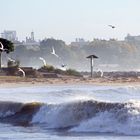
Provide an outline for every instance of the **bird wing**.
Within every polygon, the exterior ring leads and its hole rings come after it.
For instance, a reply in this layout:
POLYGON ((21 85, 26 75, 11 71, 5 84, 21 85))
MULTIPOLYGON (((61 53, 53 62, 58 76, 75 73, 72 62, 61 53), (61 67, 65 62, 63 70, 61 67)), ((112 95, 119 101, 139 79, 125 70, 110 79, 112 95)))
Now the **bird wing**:
POLYGON ((108 26, 112 27, 112 25, 108 25, 108 26))
POLYGON ((58 55, 54 53, 55 56, 58 57, 60 57, 58 55))
POLYGON ((111 27, 111 28, 115 28, 115 26, 111 25, 107 25, 111 27))
POLYGON ((53 46, 52 49, 52 54, 55 54, 55 51, 53 46))
POLYGON ((0 42, 1 48, 0 49, 3 50, 4 48, 3 44, 0 42))
POLYGON ((17 69, 21 72, 22 72, 24 77, 25 77, 25 73, 24 70, 23 70, 20 68, 17 69))
POLYGON ((38 58, 41 60, 44 58, 40 57, 38 58))
POLYGON ((38 58, 43 61, 44 65, 46 65, 46 62, 44 58, 40 57, 38 58))
POLYGON ((15 60, 9 57, 8 56, 8 60, 15 62, 15 60))

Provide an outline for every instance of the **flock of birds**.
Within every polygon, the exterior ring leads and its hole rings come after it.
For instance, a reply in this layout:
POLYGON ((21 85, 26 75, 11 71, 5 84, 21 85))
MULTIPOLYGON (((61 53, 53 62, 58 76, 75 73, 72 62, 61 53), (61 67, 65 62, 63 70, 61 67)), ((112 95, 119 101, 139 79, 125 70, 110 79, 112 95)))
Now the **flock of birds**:
MULTIPOLYGON (((57 58, 62 61, 62 59, 58 54, 57 55, 55 50, 53 46, 52 49, 51 54, 55 56, 57 58)), ((43 62, 44 67, 45 66, 47 65, 47 64, 45 59, 41 57, 38 58, 43 62)), ((65 68, 63 67, 66 67, 66 64, 63 63, 61 62, 62 63, 61 66, 61 67, 65 68)))
MULTIPOLYGON (((53 46, 52 48, 52 50, 51 54, 60 59, 62 58, 58 55, 57 55, 55 50, 53 46)), ((4 49, 4 44, 3 46, 2 42, 0 42, 0 51, 3 52, 3 51, 7 51, 7 49, 4 49)), ((24 70, 20 68, 18 68, 18 71, 22 73, 23 77, 27 76, 26 75, 24 70)), ((44 66, 48 65, 47 64, 45 59, 41 57, 38 58, 42 61, 44 66)), ((17 61, 13 59, 9 57, 8 56, 8 60, 11 61, 15 63, 17 61)), ((61 67, 64 67, 62 68, 66 67, 66 65, 62 63, 61 67)))
MULTIPOLYGON (((58 54, 57 55, 55 50, 54 47, 52 47, 52 51, 51 54, 60 59, 61 60, 62 60, 60 56, 58 54)), ((1 52, 6 51, 8 50, 6 49, 5 49, 3 44, 2 43, 1 41, 0 43, 0 50, 1 52)), ((26 75, 24 70, 20 68, 18 68, 18 71, 22 73, 23 77, 27 76, 26 75)), ((45 66, 47 65, 47 64, 45 59, 41 57, 38 58, 43 62, 44 67, 45 66)), ((99 69, 96 71, 101 73, 101 77, 103 77, 103 71, 99 69)), ((8 60, 12 61, 13 62, 17 62, 15 60, 9 57, 8 56, 8 60)), ((107 25, 113 29, 116 28, 114 25, 107 25)), ((65 68, 67 65, 66 66, 63 62, 61 65, 61 67, 65 68)))

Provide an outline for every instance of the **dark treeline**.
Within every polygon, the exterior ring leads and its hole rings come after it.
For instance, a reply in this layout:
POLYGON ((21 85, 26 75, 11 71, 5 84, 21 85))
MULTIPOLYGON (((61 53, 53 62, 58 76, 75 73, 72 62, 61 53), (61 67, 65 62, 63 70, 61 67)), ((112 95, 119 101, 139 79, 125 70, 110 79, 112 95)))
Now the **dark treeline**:
POLYGON ((50 39, 45 39, 40 42, 40 46, 28 46, 20 45, 16 46, 15 51, 9 55, 11 56, 11 57, 20 61, 22 66, 33 66, 38 67, 42 66, 42 63, 40 59, 39 61, 39 57, 43 57, 49 65, 50 64, 60 68, 62 63, 66 64, 69 68, 77 69, 82 71, 89 70, 89 63, 87 59, 86 58, 88 55, 93 54, 97 55, 100 59, 95 60, 95 69, 99 68, 105 70, 109 69, 110 70, 130 70, 139 69, 140 65, 139 63, 140 57, 139 52, 140 54, 140 41, 136 41, 132 40, 128 41, 118 41, 113 39, 107 40, 103 40, 95 39, 87 44, 81 47, 74 46, 68 45, 63 41, 62 40, 50 39), (53 46, 56 52, 61 58, 62 59, 59 59, 53 55, 51 54, 52 50, 52 46, 53 46))

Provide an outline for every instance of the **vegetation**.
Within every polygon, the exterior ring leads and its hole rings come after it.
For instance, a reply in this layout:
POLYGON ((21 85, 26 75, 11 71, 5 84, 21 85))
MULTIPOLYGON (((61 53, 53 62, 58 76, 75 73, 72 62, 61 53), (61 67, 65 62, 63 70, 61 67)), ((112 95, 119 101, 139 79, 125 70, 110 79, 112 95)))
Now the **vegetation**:
POLYGON ((4 47, 4 51, 7 53, 9 53, 13 51, 14 51, 14 46, 12 42, 6 39, 0 38, 0 42, 2 43, 4 47))
POLYGON ((8 65, 8 68, 16 67, 17 69, 19 67, 20 63, 19 61, 12 61, 8 60, 7 67, 8 65))
MULTIPOLYGON (((124 41, 119 41, 114 39, 106 40, 95 39, 87 44, 87 45, 80 47, 68 45, 66 45, 64 41, 51 38, 48 39, 45 39, 40 42, 40 46, 38 46, 38 50, 34 49, 30 49, 29 51, 28 46, 21 45, 17 46, 13 54, 13 57, 17 57, 17 55, 21 63, 21 65, 28 66, 35 66, 33 65, 41 66, 42 62, 37 58, 42 57, 47 61, 47 62, 54 65, 55 66, 61 66, 62 63, 67 64, 68 67, 74 69, 83 70, 81 71, 89 70, 89 63, 87 59, 86 58, 88 55, 93 54, 97 55, 99 58, 95 63, 95 67, 103 64, 105 65, 110 64, 110 65, 114 64, 119 65, 120 69, 117 70, 126 69, 140 68, 140 64, 138 60, 140 59, 140 54, 139 56, 140 50, 140 41, 133 41, 135 40, 130 41, 122 40, 124 41), (62 59, 59 59, 53 55, 51 54, 52 50, 52 46, 53 46, 56 52, 61 58, 62 59)), ((62 72, 58 70, 58 72, 60 72, 61 73, 62 72)))
POLYGON ((1 48, 0 53, 0 69, 1 67, 1 53, 4 52, 9 53, 13 51, 14 51, 14 46, 12 42, 8 40, 1 38, 0 37, 0 41, 4 47, 3 50, 1 48))
POLYGON ((53 66, 49 65, 45 66, 44 66, 39 69, 40 72, 47 72, 59 74, 63 75, 76 76, 81 77, 82 75, 81 76, 80 72, 77 71, 72 69, 69 69, 65 71, 60 69, 54 68, 53 66))
POLYGON ((69 75, 81 77, 82 75, 77 71, 73 69, 70 69, 66 70, 66 75, 69 75))
POLYGON ((50 65, 48 65, 41 67, 39 70, 39 71, 44 72, 55 72, 55 68, 54 67, 50 65))
POLYGON ((8 68, 7 75, 17 75, 18 68, 20 64, 20 61, 14 61, 8 60, 7 64, 8 68))

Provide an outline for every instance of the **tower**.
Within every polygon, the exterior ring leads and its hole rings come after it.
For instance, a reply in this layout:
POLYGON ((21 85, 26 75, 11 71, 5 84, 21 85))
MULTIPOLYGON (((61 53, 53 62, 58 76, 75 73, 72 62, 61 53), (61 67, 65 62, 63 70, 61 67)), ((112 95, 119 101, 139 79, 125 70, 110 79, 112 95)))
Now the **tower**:
POLYGON ((31 40, 34 41, 34 32, 32 30, 31 35, 31 40))

